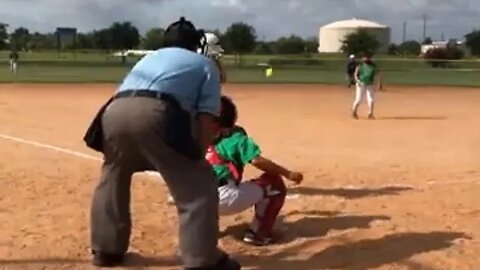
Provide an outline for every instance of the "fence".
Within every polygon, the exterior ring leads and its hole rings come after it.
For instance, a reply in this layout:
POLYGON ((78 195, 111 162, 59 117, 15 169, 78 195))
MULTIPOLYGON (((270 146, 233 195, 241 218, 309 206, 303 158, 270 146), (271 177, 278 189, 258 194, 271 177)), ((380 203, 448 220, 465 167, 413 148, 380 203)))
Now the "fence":
MULTIPOLYGON (((13 77, 8 68, 8 52, 0 52, 0 58, 4 60, 4 68, 0 68, 0 82, 102 82, 115 83, 119 82, 127 71, 138 61, 139 57, 129 57, 124 65, 119 57, 114 57, 112 52, 108 53, 82 51, 77 53, 67 52, 58 53, 54 52, 20 53, 19 72, 13 77)), ((227 55, 223 57, 223 62, 226 67, 229 82, 236 83, 307 83, 340 84, 345 83, 345 59, 340 55, 303 55, 298 56, 260 55, 246 55, 239 58, 227 55), (264 72, 266 66, 273 66, 273 76, 265 77, 264 72)), ((374 59, 381 69, 387 84, 422 85, 480 86, 480 60, 472 59, 449 61, 446 68, 433 68, 421 58, 406 58, 379 56, 374 59)))

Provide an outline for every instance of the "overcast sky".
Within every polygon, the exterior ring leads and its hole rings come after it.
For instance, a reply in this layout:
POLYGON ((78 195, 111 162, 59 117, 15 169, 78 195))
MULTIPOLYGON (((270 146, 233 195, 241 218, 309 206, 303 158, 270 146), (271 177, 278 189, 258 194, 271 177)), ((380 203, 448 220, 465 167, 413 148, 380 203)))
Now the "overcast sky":
POLYGON ((443 33, 446 38, 463 38, 464 34, 475 28, 480 28, 480 0, 1 0, 0 22, 10 23, 11 28, 23 26, 28 28, 32 31, 51 32, 58 26, 67 27, 76 27, 80 31, 86 31, 107 26, 115 21, 130 20, 143 32, 148 28, 157 26, 164 27, 182 15, 193 21, 198 28, 219 29, 223 30, 233 22, 243 21, 254 26, 260 39, 270 40, 283 35, 296 34, 305 37, 316 37, 320 26, 333 21, 354 18, 373 20, 392 27, 392 41, 397 42, 402 40, 402 22, 407 21, 407 39, 420 39, 422 35, 422 13, 427 14, 427 35, 439 40, 443 33))

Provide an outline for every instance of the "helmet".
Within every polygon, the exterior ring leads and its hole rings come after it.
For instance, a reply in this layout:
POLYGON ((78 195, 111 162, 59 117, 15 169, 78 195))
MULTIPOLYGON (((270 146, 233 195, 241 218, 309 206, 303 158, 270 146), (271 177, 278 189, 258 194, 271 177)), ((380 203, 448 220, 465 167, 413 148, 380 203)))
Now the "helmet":
POLYGON ((202 48, 198 49, 198 53, 201 53, 206 55, 207 56, 216 57, 220 57, 224 51, 224 50, 219 43, 220 43, 218 36, 213 33, 206 32, 204 35, 203 41, 205 45, 205 46, 202 53, 202 48))
POLYGON ((195 52, 198 48, 202 48, 203 46, 201 41, 204 36, 203 31, 196 29, 194 25, 183 17, 181 17, 180 20, 173 23, 165 29, 164 38, 164 47, 178 47, 190 50, 195 52))

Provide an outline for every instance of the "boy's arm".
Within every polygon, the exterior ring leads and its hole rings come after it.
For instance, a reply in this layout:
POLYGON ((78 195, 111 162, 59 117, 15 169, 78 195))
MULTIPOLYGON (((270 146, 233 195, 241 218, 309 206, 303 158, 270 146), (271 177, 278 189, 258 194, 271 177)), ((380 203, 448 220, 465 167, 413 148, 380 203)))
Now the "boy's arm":
POLYGON ((355 68, 354 77, 355 81, 358 82, 359 81, 358 74, 359 70, 359 66, 358 64, 355 68))
POLYGON ((377 87, 379 91, 386 91, 384 90, 383 81, 382 75, 380 71, 380 70, 377 69, 376 74, 377 83, 377 87))
POLYGON ((251 164, 260 170, 270 174, 280 175, 295 183, 295 184, 299 184, 302 182, 303 178, 303 174, 302 174, 298 172, 291 171, 260 155, 259 155, 251 161, 251 164))
POLYGON ((284 177, 296 184, 300 184, 303 179, 303 174, 299 173, 300 172, 291 171, 262 156, 260 149, 256 143, 250 138, 245 134, 241 138, 238 144, 237 153, 241 160, 243 165, 250 164, 262 171, 269 174, 279 175, 284 177))
POLYGON ((200 113, 197 118, 197 119, 199 126, 199 141, 202 155, 205 155, 209 146, 210 146, 213 140, 215 132, 215 118, 211 114, 205 113, 200 113))

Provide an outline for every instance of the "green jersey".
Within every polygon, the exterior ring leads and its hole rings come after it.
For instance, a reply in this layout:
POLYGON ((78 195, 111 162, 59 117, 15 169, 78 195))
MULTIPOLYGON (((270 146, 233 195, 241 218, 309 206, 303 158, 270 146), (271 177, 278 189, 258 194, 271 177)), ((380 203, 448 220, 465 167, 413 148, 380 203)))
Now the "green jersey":
POLYGON ((235 127, 227 133, 217 138, 213 146, 209 148, 206 157, 207 161, 211 164, 216 179, 219 185, 223 185, 229 180, 241 181, 244 168, 250 162, 261 154, 259 146, 255 143, 253 139, 249 137, 243 128, 239 127, 235 127))
POLYGON ((373 85, 375 77, 377 70, 376 65, 372 63, 363 63, 359 65, 358 76, 359 81, 364 85, 373 85))

